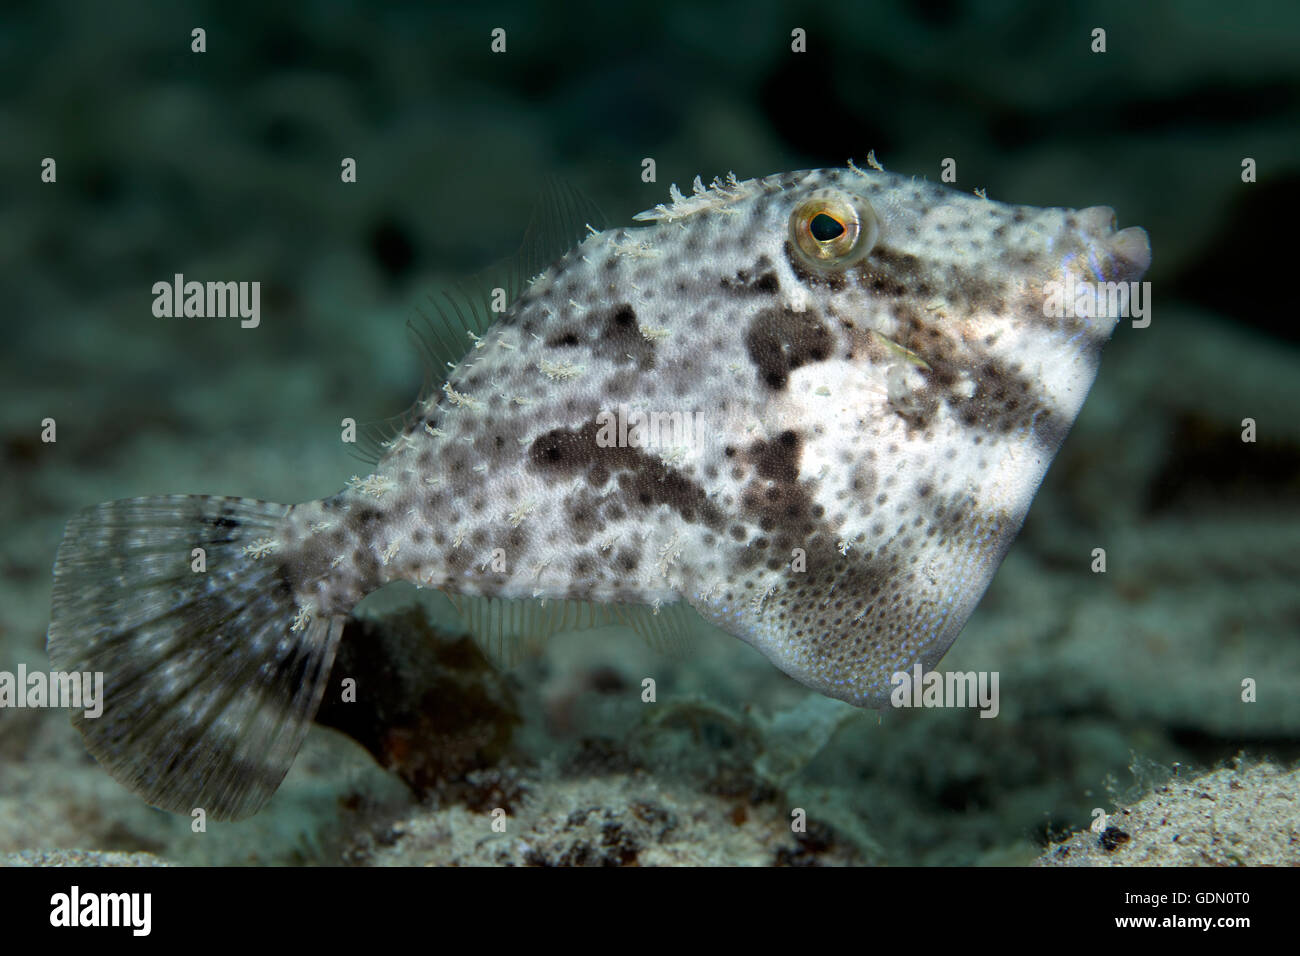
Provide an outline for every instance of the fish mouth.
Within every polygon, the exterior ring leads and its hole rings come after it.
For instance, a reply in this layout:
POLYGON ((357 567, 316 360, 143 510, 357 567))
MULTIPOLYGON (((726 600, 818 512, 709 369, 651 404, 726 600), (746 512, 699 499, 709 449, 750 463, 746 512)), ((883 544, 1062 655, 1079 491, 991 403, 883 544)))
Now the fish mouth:
POLYGON ((1108 206, 1093 206, 1076 213, 1079 231, 1085 239, 1089 252, 1090 263, 1099 280, 1124 282, 1139 280, 1150 266, 1151 254, 1149 238, 1145 230, 1139 227, 1129 227, 1117 231, 1114 210, 1108 206))

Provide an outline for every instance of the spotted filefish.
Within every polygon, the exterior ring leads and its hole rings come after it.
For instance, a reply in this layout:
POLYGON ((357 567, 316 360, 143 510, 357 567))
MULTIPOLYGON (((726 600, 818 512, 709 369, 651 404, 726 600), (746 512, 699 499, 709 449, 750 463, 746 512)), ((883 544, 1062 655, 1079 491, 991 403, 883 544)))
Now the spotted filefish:
POLYGON ((330 498, 291 506, 237 498, 182 496, 110 501, 71 519, 56 557, 48 651, 56 668, 105 674, 106 701, 100 719, 73 716, 90 750, 111 773, 158 807, 231 819, 257 811, 284 778, 320 702, 346 614, 366 594, 395 579, 448 593, 477 637, 500 643, 619 621, 653 638, 674 636, 699 615, 756 648, 781 670, 816 691, 865 707, 883 705, 895 672, 936 665, 964 625, 1020 527, 1036 489, 1085 398, 1117 316, 1054 315, 1045 305, 1053 282, 1136 282, 1150 263, 1146 233, 1116 228, 1112 210, 1021 207, 853 164, 746 180, 716 180, 635 217, 637 227, 581 230, 549 261, 483 293, 493 308, 451 296, 425 335, 440 373, 379 446, 372 470, 330 498))

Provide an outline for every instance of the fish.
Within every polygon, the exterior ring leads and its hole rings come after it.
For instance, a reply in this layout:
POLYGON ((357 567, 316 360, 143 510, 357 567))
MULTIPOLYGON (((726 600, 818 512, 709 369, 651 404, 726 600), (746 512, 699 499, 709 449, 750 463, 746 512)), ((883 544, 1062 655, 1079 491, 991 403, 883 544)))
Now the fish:
POLYGON ((234 820, 258 811, 283 781, 319 705, 347 614, 368 593, 399 579, 448 594, 477 638, 504 649, 570 629, 622 622, 652 640, 673 641, 701 618, 747 643, 803 686, 860 707, 886 707, 894 673, 937 664, 961 631, 1015 537, 1044 474, 1080 409, 1119 317, 1044 308, 1060 282, 1136 282, 1151 263, 1144 230, 1118 227, 1111 208, 1041 208, 1003 203, 850 161, 849 166, 700 182, 620 227, 597 228, 581 202, 552 202, 498 285, 442 297, 439 317, 422 330, 434 371, 423 393, 376 446, 372 469, 329 498, 291 505, 209 495, 136 498, 92 506, 69 520, 56 556, 47 649, 54 667, 106 675, 101 717, 72 716, 90 752, 116 778, 158 808, 234 820))

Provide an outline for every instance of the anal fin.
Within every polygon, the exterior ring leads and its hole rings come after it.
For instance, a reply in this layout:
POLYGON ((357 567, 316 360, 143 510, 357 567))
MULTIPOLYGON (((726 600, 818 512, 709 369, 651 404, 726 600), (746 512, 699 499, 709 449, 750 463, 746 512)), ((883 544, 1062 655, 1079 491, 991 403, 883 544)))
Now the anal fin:
POLYGON ((680 655, 689 643, 693 630, 704 624, 697 612, 683 601, 656 607, 642 605, 606 604, 587 601, 528 598, 509 599, 448 594, 449 599, 473 638, 486 655, 502 666, 512 665, 524 657, 540 652, 547 640, 559 634, 621 625, 632 630, 657 651, 680 655))

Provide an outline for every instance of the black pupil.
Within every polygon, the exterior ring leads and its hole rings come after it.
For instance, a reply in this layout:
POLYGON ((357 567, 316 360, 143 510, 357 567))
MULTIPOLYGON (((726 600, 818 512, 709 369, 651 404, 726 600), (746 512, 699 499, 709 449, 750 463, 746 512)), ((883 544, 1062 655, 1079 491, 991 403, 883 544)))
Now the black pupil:
POLYGON ((818 242, 828 242, 837 238, 844 233, 844 226, 834 218, 824 213, 819 213, 812 218, 809 227, 812 235, 818 242))

